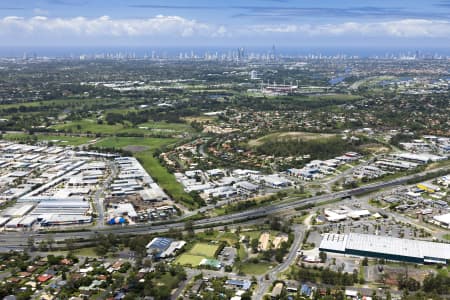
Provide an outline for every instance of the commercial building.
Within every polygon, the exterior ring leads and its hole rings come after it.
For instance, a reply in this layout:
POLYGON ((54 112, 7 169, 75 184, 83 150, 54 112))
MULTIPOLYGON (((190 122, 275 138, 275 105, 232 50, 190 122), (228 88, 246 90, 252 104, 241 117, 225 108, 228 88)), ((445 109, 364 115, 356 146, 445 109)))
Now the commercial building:
POLYGON ((434 216, 433 219, 434 222, 441 226, 446 228, 450 228, 450 213, 447 214, 434 216))
POLYGON ((326 233, 323 238, 318 250, 329 252, 366 257, 380 258, 390 260, 400 261, 423 264, 426 263, 432 263, 447 264, 450 259, 450 244, 416 240, 404 239, 386 236, 382 236, 363 234, 352 233, 348 234, 340 234, 326 233))
POLYGON ((158 259, 162 258, 166 258, 174 255, 176 251, 180 250, 185 246, 186 242, 184 241, 174 241, 174 239, 157 237, 148 243, 146 247, 147 251, 147 254, 153 258, 158 259))

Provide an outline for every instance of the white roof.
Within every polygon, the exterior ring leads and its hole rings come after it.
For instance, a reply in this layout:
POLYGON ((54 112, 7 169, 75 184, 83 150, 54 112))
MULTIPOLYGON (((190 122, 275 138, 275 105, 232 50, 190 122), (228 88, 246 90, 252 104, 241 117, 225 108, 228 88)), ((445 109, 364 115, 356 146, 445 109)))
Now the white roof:
POLYGON ((369 252, 408 257, 413 257, 421 259, 430 258, 444 259, 449 260, 450 258, 450 244, 408 239, 404 239, 386 236, 382 236, 354 233, 347 234, 349 235, 333 234, 325 235, 321 243, 320 248, 343 252, 348 250, 365 251, 369 252))
POLYGON ((320 245, 320 248, 327 249, 333 251, 345 252, 346 246, 348 236, 346 235, 339 234, 325 233, 323 237, 322 241, 320 245))
POLYGON ((435 216, 432 218, 439 222, 441 223, 450 224, 450 213, 447 214, 435 216))

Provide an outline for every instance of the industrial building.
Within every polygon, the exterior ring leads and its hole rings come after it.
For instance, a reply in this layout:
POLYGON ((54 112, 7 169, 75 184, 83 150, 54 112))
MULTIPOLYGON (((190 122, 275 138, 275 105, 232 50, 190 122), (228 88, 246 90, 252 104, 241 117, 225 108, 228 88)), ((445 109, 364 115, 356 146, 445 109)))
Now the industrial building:
POLYGON ((376 258, 422 264, 429 263, 447 264, 450 259, 450 244, 408 239, 404 239, 387 236, 383 236, 353 233, 347 234, 340 234, 326 233, 323 238, 318 250, 328 252, 359 256, 376 258))

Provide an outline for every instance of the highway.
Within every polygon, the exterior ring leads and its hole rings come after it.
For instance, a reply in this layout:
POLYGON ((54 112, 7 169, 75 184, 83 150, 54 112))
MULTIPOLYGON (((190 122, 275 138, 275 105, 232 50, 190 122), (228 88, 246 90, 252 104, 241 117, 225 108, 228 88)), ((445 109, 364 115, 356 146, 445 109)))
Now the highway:
MULTIPOLYGON (((309 198, 297 200, 260 207, 240 212, 194 221, 194 228, 212 227, 215 225, 222 225, 243 222, 276 214, 282 212, 292 210, 309 204, 313 204, 333 200, 337 200, 348 197, 378 190, 383 188, 400 185, 405 183, 409 180, 419 178, 429 173, 435 172, 439 170, 450 170, 446 167, 414 174, 383 182, 377 182, 360 187, 343 191, 315 196, 309 198)), ((59 232, 51 233, 52 237, 55 241, 62 241, 66 239, 88 239, 93 237, 97 233, 107 234, 111 233, 119 235, 127 234, 132 235, 161 233, 166 232, 171 229, 176 230, 183 230, 186 222, 180 221, 163 225, 147 223, 145 224, 129 225, 118 227, 113 226, 101 228, 93 228, 89 230, 74 232, 59 232)), ((4 233, 0 234, 0 250, 11 249, 26 249, 28 236, 33 236, 35 243, 45 239, 49 235, 35 232, 15 232, 13 233, 4 233)))

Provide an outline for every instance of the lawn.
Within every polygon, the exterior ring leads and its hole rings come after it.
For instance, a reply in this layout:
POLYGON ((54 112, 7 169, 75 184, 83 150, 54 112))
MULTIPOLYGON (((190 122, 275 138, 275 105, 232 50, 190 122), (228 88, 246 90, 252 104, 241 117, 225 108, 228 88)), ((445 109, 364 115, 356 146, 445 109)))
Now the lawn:
POLYGON ((193 255, 186 253, 185 253, 181 255, 174 261, 176 263, 174 264, 186 265, 190 265, 194 267, 199 266, 200 262, 205 258, 203 256, 193 255))
POLYGON ((196 243, 192 249, 187 252, 192 255, 196 255, 205 257, 210 258, 214 258, 215 256, 216 250, 217 252, 218 246, 216 245, 212 245, 204 243, 196 243))
MULTIPOLYGON (((62 146, 66 145, 71 146, 77 146, 88 143, 90 141, 94 138, 86 137, 68 136, 50 135, 36 134, 34 135, 38 141, 46 141, 51 142, 56 145, 60 145, 62 146)), ((3 139, 15 141, 24 142, 31 139, 33 135, 18 133, 20 134, 7 134, 3 135, 3 139)))
POLYGON ((443 238, 447 240, 450 240, 450 234, 447 234, 443 235, 443 238))
POLYGON ((240 271, 246 274, 255 275, 260 275, 266 273, 269 269, 273 267, 273 264, 264 262, 263 262, 256 263, 242 263, 240 266, 240 271))

